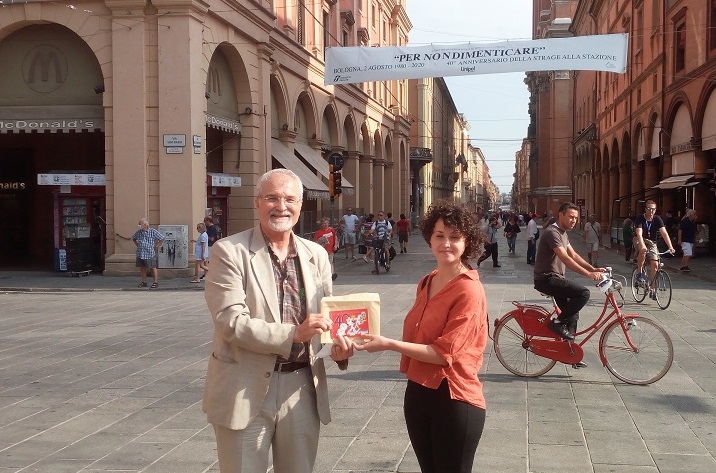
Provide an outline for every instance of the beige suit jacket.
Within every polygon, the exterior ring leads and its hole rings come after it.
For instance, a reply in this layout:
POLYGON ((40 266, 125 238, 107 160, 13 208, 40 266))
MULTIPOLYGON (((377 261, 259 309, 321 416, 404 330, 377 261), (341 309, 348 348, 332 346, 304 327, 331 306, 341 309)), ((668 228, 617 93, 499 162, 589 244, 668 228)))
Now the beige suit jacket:
MULTIPOLYGON (((205 384, 203 407, 209 422, 237 430, 245 428, 258 413, 263 404, 278 355, 289 357, 296 326, 282 323, 270 254, 259 225, 251 229, 217 241, 211 248, 211 268, 206 278, 205 298, 214 323, 214 333, 205 384)), ((331 266, 325 250, 319 244, 294 236, 305 288, 306 306, 309 313, 319 313, 321 298, 332 294, 331 266)), ((311 362, 319 419, 324 424, 331 422, 324 364, 321 358, 311 362)), ((310 343, 311 356, 321 349, 320 336, 315 336, 310 343)))

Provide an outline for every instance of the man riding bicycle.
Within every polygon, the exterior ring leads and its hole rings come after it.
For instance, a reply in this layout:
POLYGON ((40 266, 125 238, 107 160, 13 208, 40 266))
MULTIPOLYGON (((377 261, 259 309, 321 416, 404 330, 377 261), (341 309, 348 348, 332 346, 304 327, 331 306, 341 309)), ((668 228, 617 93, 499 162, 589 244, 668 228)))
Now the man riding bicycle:
MULTIPOLYGON (((574 203, 563 203, 559 209, 556 221, 545 228, 544 233, 538 241, 538 247, 534 270, 534 287, 539 291, 553 297, 556 304, 560 311, 559 317, 549 323, 549 328, 564 339, 573 340, 577 329, 577 324, 580 309, 589 301, 590 293, 586 287, 565 278, 566 266, 573 271, 595 281, 601 280, 605 268, 596 268, 583 259, 573 248, 570 244, 567 231, 573 229, 579 218, 579 209, 574 203)), ((585 363, 580 362, 572 366, 576 368, 586 367, 585 363)))
POLYGON ((645 282, 644 273, 644 264, 646 259, 649 259, 651 285, 649 289, 649 295, 651 299, 656 299, 655 284, 655 278, 658 267, 659 258, 657 246, 656 242, 659 234, 667 245, 671 254, 675 253, 673 246, 666 227, 662 219, 655 214, 657 208, 656 203, 652 200, 648 200, 645 205, 645 213, 635 218, 634 223, 634 233, 633 244, 634 248, 637 252, 637 261, 639 272, 637 278, 637 282, 642 284, 645 282))
MULTIPOLYGON (((385 249, 385 242, 391 238, 392 228, 391 224, 385 219, 383 211, 379 211, 377 221, 372 225, 370 233, 374 236, 373 240, 374 252, 374 257, 375 267, 372 271, 372 273, 378 274, 380 261, 379 260, 379 249, 385 249)), ((389 256, 385 255, 386 259, 389 256)))

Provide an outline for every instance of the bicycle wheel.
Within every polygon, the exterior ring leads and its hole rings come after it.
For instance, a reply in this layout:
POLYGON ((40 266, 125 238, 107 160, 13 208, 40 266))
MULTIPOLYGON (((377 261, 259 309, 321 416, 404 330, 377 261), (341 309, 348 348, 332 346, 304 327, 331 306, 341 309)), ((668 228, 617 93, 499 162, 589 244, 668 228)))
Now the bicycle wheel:
POLYGON ((648 286, 646 282, 637 282, 637 277, 639 273, 638 267, 633 270, 631 278, 631 288, 633 297, 635 302, 640 303, 645 299, 648 292, 648 286))
POLYGON ((494 333, 494 350, 497 357, 501 364, 509 371, 517 376, 528 377, 537 377, 549 371, 556 363, 557 361, 542 357, 532 352, 528 347, 527 337, 516 319, 513 315, 507 315, 501 320, 494 333))
POLYGON ((599 348, 600 353, 605 361, 607 369, 618 379, 628 384, 644 385, 652 383, 662 378, 669 370, 673 361, 673 346, 670 338, 662 326, 648 318, 638 316, 634 318, 624 319, 624 328, 618 319, 610 323, 604 330, 600 339, 599 348), (634 347, 630 346, 629 339, 634 347))
POLYGON ((659 269, 656 275, 656 301, 659 307, 663 310, 669 307, 672 297, 672 289, 670 277, 666 272, 661 269, 659 269))

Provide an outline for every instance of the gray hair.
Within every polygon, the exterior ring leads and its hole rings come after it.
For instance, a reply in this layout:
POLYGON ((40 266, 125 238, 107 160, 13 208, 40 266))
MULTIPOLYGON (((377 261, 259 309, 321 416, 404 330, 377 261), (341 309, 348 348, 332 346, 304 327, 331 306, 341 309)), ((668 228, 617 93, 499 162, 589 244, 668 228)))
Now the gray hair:
POLYGON ((256 184, 256 197, 261 196, 262 189, 266 182, 274 176, 277 175, 283 175, 288 177, 292 179, 297 182, 299 189, 300 193, 299 198, 302 198, 303 194, 303 185, 301 179, 293 171, 286 169, 282 168, 278 168, 269 171, 263 174, 258 180, 256 184))
POLYGON ((144 217, 140 219, 138 223, 140 225, 145 225, 143 224, 149 225, 149 222, 147 218, 145 217, 144 217))
POLYGON ((685 216, 688 217, 689 217, 696 213, 697 212, 693 209, 687 209, 686 212, 685 216))

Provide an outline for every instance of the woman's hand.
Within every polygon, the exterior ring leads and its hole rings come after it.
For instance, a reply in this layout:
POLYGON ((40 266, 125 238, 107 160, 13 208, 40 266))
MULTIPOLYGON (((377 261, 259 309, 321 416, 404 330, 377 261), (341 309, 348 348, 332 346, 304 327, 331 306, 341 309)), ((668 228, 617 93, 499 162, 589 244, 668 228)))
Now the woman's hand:
POLYGON ((384 351, 390 349, 390 345, 393 340, 388 338, 377 335, 365 334, 360 336, 363 340, 363 344, 355 344, 354 348, 359 351, 366 351, 370 353, 381 351, 384 351))
POLYGON ((338 338, 333 342, 331 350, 331 357, 335 362, 346 360, 352 356, 353 356, 353 349, 354 345, 352 341, 346 338, 341 335, 338 335, 338 338))

